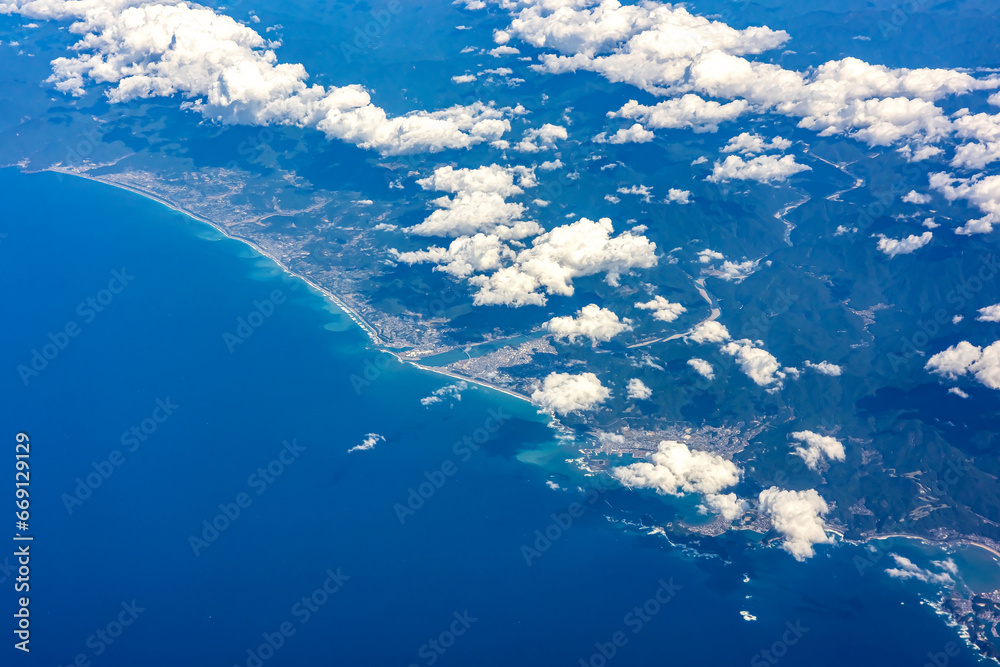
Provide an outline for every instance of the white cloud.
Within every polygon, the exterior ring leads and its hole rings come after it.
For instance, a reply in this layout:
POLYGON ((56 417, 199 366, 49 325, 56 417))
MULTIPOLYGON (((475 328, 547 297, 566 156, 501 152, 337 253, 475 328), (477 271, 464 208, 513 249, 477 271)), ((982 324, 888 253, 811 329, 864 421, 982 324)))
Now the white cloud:
POLYGON ((71 31, 84 36, 73 48, 77 54, 52 60, 53 73, 49 80, 59 91, 80 96, 89 84, 107 84, 106 96, 113 104, 148 97, 183 97, 182 107, 217 122, 259 125, 289 125, 314 128, 333 138, 388 154, 394 154, 462 148, 498 139, 510 127, 504 111, 479 103, 431 112, 417 111, 391 119, 383 109, 373 104, 369 93, 360 85, 335 86, 309 85, 305 66, 297 63, 279 63, 274 51, 278 44, 265 39, 251 28, 206 7, 183 2, 127 2, 123 0, 93 0, 59 3, 40 1, 2 4, 1 10, 39 18, 75 20, 71 31))
POLYGON ((636 303, 635 307, 640 309, 653 311, 653 317, 658 320, 666 322, 671 322, 677 319, 682 313, 686 312, 686 308, 677 303, 672 303, 662 296, 655 296, 652 300, 642 303, 636 303))
POLYGON ((724 104, 713 101, 708 101, 696 95, 688 94, 678 98, 670 99, 652 106, 641 105, 635 100, 630 100, 620 110, 607 114, 612 118, 624 118, 642 121, 647 128, 664 129, 692 129, 695 133, 716 132, 720 123, 733 120, 747 111, 749 106, 743 99, 724 104))
POLYGON ((904 203, 911 203, 921 205, 929 203, 931 200, 931 196, 926 194, 919 193, 914 190, 912 190, 901 198, 904 203))
POLYGON ((555 372, 545 377, 541 386, 532 393, 531 399, 546 410, 561 414, 583 410, 589 410, 599 405, 609 398, 611 392, 604 387, 596 375, 588 372, 577 375, 555 372))
POLYGON ((674 188, 669 188, 668 195, 665 201, 668 202, 675 202, 683 205, 691 203, 690 202, 691 191, 674 188))
POLYGON ((447 166, 437 168, 432 175, 416 182, 426 190, 454 192, 454 197, 441 197, 431 202, 439 209, 434 211, 422 222, 405 230, 411 234, 426 236, 461 236, 484 232, 505 239, 519 239, 539 233, 541 229, 537 222, 520 219, 526 207, 522 204, 505 201, 508 196, 523 194, 523 187, 532 187, 537 183, 533 171, 524 167, 504 167, 495 164, 474 169, 457 169, 447 166))
POLYGON ((773 486, 760 492, 759 496, 760 508, 763 513, 770 517, 775 529, 784 536, 783 548, 801 562, 815 555, 814 544, 832 544, 834 539, 826 533, 826 525, 822 516, 829 512, 829 507, 823 498, 815 490, 797 491, 783 490, 773 486))
POLYGON ((802 458, 808 467, 812 470, 817 470, 820 463, 824 458, 837 461, 844 461, 846 454, 842 443, 836 439, 828 436, 824 436, 807 430, 790 433, 792 438, 804 444, 795 447, 794 453, 802 458))
POLYGON ((842 368, 838 365, 823 361, 816 363, 809 361, 805 361, 804 366, 813 370, 819 373, 825 375, 836 377, 842 375, 842 368))
POLYGON ((969 394, 957 387, 952 387, 947 390, 948 394, 949 393, 966 399, 969 398, 969 394))
POLYGON ((738 155, 730 155, 723 162, 715 161, 712 174, 705 179, 717 183, 732 180, 751 180, 763 183, 782 182, 793 175, 805 171, 812 170, 808 166, 797 163, 793 155, 786 155, 779 158, 769 155, 758 156, 746 161, 738 155))
POLYGON ((518 253, 513 265, 502 269, 488 276, 475 276, 469 281, 480 290, 473 299, 476 304, 504 304, 508 305, 545 304, 546 298, 541 292, 570 296, 574 293, 572 278, 605 273, 608 284, 617 285, 620 275, 635 268, 650 268, 656 264, 655 245, 645 237, 627 231, 612 238, 613 226, 610 219, 604 217, 597 222, 582 217, 577 222, 555 228, 535 238, 531 247, 518 253))
POLYGON ((479 233, 472 236, 464 236, 453 240, 447 249, 436 246, 423 250, 399 253, 396 249, 389 249, 397 261, 410 265, 419 263, 428 262, 436 264, 434 270, 441 271, 456 277, 465 277, 478 273, 501 270, 503 259, 512 260, 517 254, 502 242, 498 236, 479 233))
POLYGON ((627 194, 640 196, 645 202, 649 203, 652 198, 652 192, 651 188, 645 185, 633 185, 627 188, 625 187, 619 187, 616 191, 620 194, 627 194))
MULTIPOLYGON (((800 73, 763 61, 754 61, 743 57, 782 47, 790 37, 783 31, 753 26, 740 31, 723 23, 690 14, 686 7, 656 2, 633 4, 582 1, 527 0, 498 3, 515 14, 508 31, 534 46, 551 51, 540 56, 536 70, 555 74, 585 70, 599 73, 612 82, 624 81, 655 95, 691 95, 737 100, 758 112, 774 112, 801 119, 799 126, 825 135, 846 134, 874 146, 903 142, 914 160, 934 155, 934 143, 953 132, 952 122, 934 102, 946 96, 997 87, 996 77, 979 80, 964 72, 941 69, 894 69, 850 58, 824 63, 800 73)), ((969 138, 985 138, 993 122, 982 121, 983 129, 973 129, 971 121, 966 121, 969 138)))
POLYGON ((759 386, 771 386, 780 387, 785 376, 776 358, 764 349, 757 347, 751 340, 743 339, 729 343, 721 347, 722 352, 734 357, 741 370, 759 386))
POLYGON ((376 433, 370 433, 365 436, 362 443, 349 449, 348 454, 356 451, 364 451, 373 449, 378 442, 384 442, 386 438, 376 433))
POLYGON ((734 493, 726 494, 710 494, 705 496, 703 505, 698 507, 700 511, 710 511, 719 515, 723 518, 730 522, 740 518, 749 508, 749 504, 745 500, 741 499, 734 493))
POLYGON ((506 55, 517 55, 521 53, 517 48, 503 45, 505 46, 499 46, 486 52, 493 57, 500 57, 506 55))
POLYGON ((976 321, 989 322, 1000 322, 1000 304, 995 304, 990 306, 985 307, 978 310, 979 316, 976 321))
POLYGON ((638 378, 633 378, 629 380, 627 387, 627 396, 631 399, 645 400, 651 397, 652 393, 651 389, 647 386, 638 378))
POLYGON ((703 269, 703 273, 732 282, 741 282, 751 275, 756 268, 759 260, 749 260, 742 262, 733 262, 725 259, 723 254, 706 248, 698 253, 699 262, 703 264, 711 264, 715 261, 723 260, 722 265, 716 265, 703 269))
POLYGON ((910 235, 902 239, 895 239, 889 238, 881 234, 878 235, 879 240, 877 244, 877 249, 891 258, 898 255, 909 254, 926 245, 933 239, 933 232, 927 231, 919 236, 914 235, 910 235))
POLYGON ((736 464, 718 455, 702 451, 693 451, 684 444, 676 441, 661 441, 657 451, 651 457, 651 462, 639 462, 626 466, 611 468, 611 475, 622 483, 634 488, 650 488, 662 495, 682 496, 686 493, 717 494, 724 489, 738 483, 742 472, 736 464))
POLYGON ((726 341, 730 339, 730 334, 725 326, 718 322, 714 321, 703 322, 694 328, 688 336, 688 339, 696 343, 718 343, 726 341))
POLYGON ((597 143, 623 144, 628 143, 647 143, 655 138, 654 133, 646 129, 639 123, 634 123, 631 127, 620 129, 610 136, 602 132, 594 137, 593 141, 597 143))
POLYGON ((442 387, 436 390, 429 396, 420 399, 421 405, 428 407, 431 405, 442 402, 445 398, 460 401, 462 396, 462 392, 468 388, 466 381, 460 381, 456 383, 442 387))
MULTIPOLYGON (((886 569, 886 573, 891 577, 903 580, 914 579, 927 583, 942 585, 951 585, 955 583, 949 572, 936 573, 918 566, 910 560, 893 552, 891 555, 898 567, 886 569)), ((950 559, 944 563, 934 562, 946 570, 955 564, 950 559)))
POLYGON ((938 374, 950 379, 956 379, 970 373, 983 385, 993 389, 1000 389, 1000 341, 995 342, 984 349, 962 340, 956 345, 952 346, 930 358, 925 366, 928 371, 938 374))
POLYGON ((577 338, 584 337, 589 338, 593 344, 608 341, 621 332, 631 330, 631 320, 626 318, 622 320, 612 311, 594 304, 590 304, 578 311, 575 317, 569 316, 556 317, 542 325, 559 339, 567 339, 571 342, 576 342, 577 338))
POLYGON ((709 362, 706 361, 699 358, 692 358, 687 361, 687 364, 693 368, 694 370, 707 379, 712 380, 715 378, 714 370, 709 362))
POLYGON ((763 137, 755 133, 750 133, 744 132, 739 135, 731 139, 722 150, 723 153, 729 153, 738 152, 745 155, 751 155, 763 153, 771 150, 780 151, 785 151, 790 147, 792 142, 779 136, 768 141, 763 137))
POLYGON ((568 139, 568 133, 565 127, 559 126, 547 123, 539 128, 533 128, 526 131, 521 141, 513 147, 522 152, 533 153, 554 148, 556 140, 564 140, 568 139))
POLYGON ((544 171, 551 171, 563 167, 563 163, 558 159, 551 161, 545 161, 541 163, 537 168, 544 171))
POLYGON ((722 253, 709 249, 705 249, 698 252, 699 261, 702 263, 709 263, 714 260, 722 260, 726 258, 722 253))
POLYGON ((459 84, 472 82, 477 80, 477 75, 469 73, 471 74, 457 75, 451 77, 451 82, 459 84))
POLYGON ((980 175, 970 178, 957 178, 945 173, 935 173, 930 175, 930 185, 942 193, 948 201, 966 200, 986 214, 981 218, 975 219, 956 229, 956 233, 966 235, 991 233, 993 229, 993 225, 1000 221, 1000 175, 984 176, 980 175))

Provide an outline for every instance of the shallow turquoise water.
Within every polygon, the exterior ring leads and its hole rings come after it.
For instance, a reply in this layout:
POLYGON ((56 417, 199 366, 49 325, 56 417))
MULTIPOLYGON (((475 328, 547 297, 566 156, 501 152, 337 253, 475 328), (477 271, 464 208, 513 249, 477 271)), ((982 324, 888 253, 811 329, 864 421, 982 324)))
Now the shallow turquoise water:
MULTIPOLYGON (((27 430, 32 441, 32 653, 27 658, 4 646, 4 664, 69 665, 81 655, 95 665, 254 665, 358 665, 580 665, 753 664, 793 626, 808 629, 782 652, 787 665, 921 665, 958 637, 918 600, 924 589, 890 580, 877 570, 857 572, 850 547, 822 548, 818 558, 801 565, 779 550, 747 552, 739 535, 709 544, 725 558, 700 558, 621 525, 618 519, 636 520, 652 500, 613 489, 589 504, 580 494, 549 489, 547 470, 527 462, 526 451, 548 446, 554 434, 528 406, 497 392, 470 387, 459 403, 423 407, 418 400, 451 380, 400 365, 369 347, 366 337, 300 282, 286 279, 269 262, 193 220, 135 195, 79 179, 3 171, 0 186, 8 199, 0 255, 9 319, 0 332, 2 427, 12 451, 14 433, 27 430), (72 322, 80 329, 26 385, 17 370, 72 322), (241 343, 226 344, 255 310, 270 311, 241 343), (349 453, 369 432, 385 436, 373 450, 349 453), (131 279, 117 294, 104 295, 115 272, 131 279), (356 391, 352 376, 364 377, 367 363, 372 382, 356 391), (124 605, 132 609, 128 627, 115 627, 124 605), (565 524, 572 502, 583 503, 582 515, 565 524), (107 300, 90 319, 86 299, 107 300), (144 437, 137 446, 128 433, 134 426, 144 437), (524 546, 540 551, 528 566, 524 546), (738 611, 749 610, 759 620, 744 622, 738 611), (548 547, 536 531, 555 537, 548 547)), ((0 605, 14 609, 10 578, 1 573, 0 605)), ((976 664, 965 648, 949 665, 976 664)))

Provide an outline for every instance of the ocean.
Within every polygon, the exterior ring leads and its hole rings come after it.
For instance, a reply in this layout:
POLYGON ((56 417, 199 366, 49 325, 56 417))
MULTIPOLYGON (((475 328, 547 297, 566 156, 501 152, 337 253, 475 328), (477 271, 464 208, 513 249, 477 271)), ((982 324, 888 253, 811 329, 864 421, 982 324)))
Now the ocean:
POLYGON ((89 180, 49 173, 28 175, 0 169, 7 210, 0 227, 0 263, 8 317, 0 331, 2 423, 7 446, 4 507, 14 511, 15 435, 30 436, 30 592, 16 594, 15 517, 8 515, 0 573, 4 665, 194 666, 419 665, 814 665, 974 665, 978 658, 922 599, 936 589, 887 577, 888 556, 859 569, 857 546, 821 546, 815 559, 800 564, 778 548, 751 550, 741 534, 705 542, 709 557, 636 527, 644 509, 666 501, 617 489, 585 494, 564 471, 572 450, 530 405, 500 392, 471 385, 461 395, 425 405, 420 401, 454 380, 408 366, 373 348, 364 332, 319 294, 240 242, 147 198, 89 180), (30 595, 30 654, 14 649, 17 599, 30 595))

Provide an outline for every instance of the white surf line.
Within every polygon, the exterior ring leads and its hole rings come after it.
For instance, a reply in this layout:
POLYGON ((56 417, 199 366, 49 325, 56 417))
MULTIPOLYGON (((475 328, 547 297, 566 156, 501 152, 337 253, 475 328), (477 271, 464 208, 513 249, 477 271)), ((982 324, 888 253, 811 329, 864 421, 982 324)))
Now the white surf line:
POLYGON ((251 240, 230 234, 224 226, 184 208, 152 192, 136 186, 109 180, 94 176, 53 167, 40 171, 50 171, 81 178, 125 190, 152 200, 166 207, 212 227, 229 239, 245 244, 261 255, 271 260, 281 271, 294 278, 303 281, 348 315, 352 321, 362 329, 382 352, 389 354, 401 362, 409 364, 422 370, 460 380, 498 391, 512 397, 534 404, 528 396, 508 388, 482 380, 439 368, 422 365, 413 360, 402 357, 400 352, 388 348, 385 341, 374 326, 370 323, 358 312, 329 290, 311 279, 296 272, 285 265, 274 255, 251 240))

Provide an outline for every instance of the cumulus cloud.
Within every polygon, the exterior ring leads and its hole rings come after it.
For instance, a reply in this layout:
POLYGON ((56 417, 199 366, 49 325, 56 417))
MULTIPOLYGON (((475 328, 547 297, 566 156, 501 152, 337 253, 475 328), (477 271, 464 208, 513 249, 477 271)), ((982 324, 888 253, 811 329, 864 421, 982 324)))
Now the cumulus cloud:
POLYGON ((730 339, 730 334, 727 328, 722 324, 713 320, 714 321, 703 322, 696 326, 688 336, 689 340, 695 343, 720 343, 730 339))
POLYGON ((716 183, 734 180, 750 180, 764 183, 783 182, 793 175, 812 168, 797 163, 793 155, 786 155, 779 158, 771 155, 763 155, 747 160, 738 155, 730 155, 723 162, 716 161, 713 167, 713 171, 705 180, 716 183))
POLYGON ((971 373, 974 378, 985 386, 994 389, 1000 389, 1000 340, 983 349, 966 341, 962 341, 932 356, 924 367, 929 371, 953 380, 971 373))
POLYGON ((651 397, 652 393, 651 389, 647 386, 639 378, 634 378, 629 380, 627 387, 627 396, 631 399, 645 400, 651 397))
POLYGON ((611 469, 611 476, 632 488, 650 488, 662 495, 681 496, 686 493, 717 494, 724 489, 738 483, 742 472, 736 464, 716 454, 688 449, 688 445, 675 441, 661 441, 650 462, 644 461, 611 469))
POLYGON ((606 133, 602 132, 594 137, 593 141, 597 143, 622 144, 629 143, 645 143, 650 141, 655 137, 654 133, 646 129, 639 123, 635 123, 629 127, 620 129, 610 136, 606 133))
POLYGON ((900 255, 912 253, 930 243, 933 237, 933 233, 929 230, 918 236, 914 235, 910 235, 902 239, 893 239, 881 234, 878 235, 879 240, 877 244, 877 249, 891 258, 900 255))
POLYGON ((652 197, 652 191, 650 187, 645 185, 633 185, 629 187, 619 187, 616 193, 621 194, 636 195, 642 198, 647 203, 651 201, 652 197))
POLYGON ((949 571, 941 572, 933 572, 928 569, 921 568, 905 557, 894 553, 890 554, 896 563, 896 567, 886 569, 886 573, 893 578, 904 580, 913 579, 928 583, 942 585, 951 585, 955 582, 950 574, 956 571, 948 569, 955 565, 950 559, 942 563, 935 562, 949 571))
POLYGON ((983 217, 971 220, 964 225, 956 229, 956 233, 966 235, 992 233, 994 223, 1000 222, 1000 175, 983 176, 979 175, 969 178, 957 178, 945 173, 935 173, 930 175, 929 181, 931 186, 943 194, 948 201, 965 200, 985 213, 983 217))
POLYGON ((433 246, 425 250, 402 252, 391 248, 390 252, 398 261, 409 265, 428 262, 435 264, 434 270, 441 271, 456 277, 466 277, 476 273, 501 270, 503 259, 511 260, 516 257, 515 251, 505 245, 498 236, 481 234, 457 238, 446 248, 433 246))
POLYGON ((73 48, 77 55, 52 60, 53 73, 49 80, 58 91, 79 96, 92 84, 107 85, 106 96, 113 103, 153 97, 182 97, 182 107, 218 122, 259 125, 290 125, 317 129, 330 137, 388 154, 395 154, 463 148, 497 139, 511 128, 504 111, 479 102, 432 112, 416 111, 394 118, 372 103, 370 94, 360 85, 332 86, 308 85, 306 67, 297 63, 279 63, 274 50, 278 44, 265 39, 253 29, 207 7, 185 2, 130 2, 123 0, 89 0, 57 3, 39 0, 1 4, 0 10, 38 18, 75 21, 70 29, 83 37, 73 48))
POLYGON ((978 309, 979 317, 977 317, 977 321, 990 322, 1000 322, 1000 304, 996 304, 978 309))
POLYGON ((731 139, 722 150, 723 153, 729 153, 738 152, 745 155, 753 155, 763 153, 771 150, 780 151, 785 151, 790 147, 792 142, 779 136, 768 141, 763 137, 755 133, 750 133, 744 132, 739 135, 731 139))
POLYGON ((545 377, 541 386, 531 394, 531 399, 545 410, 561 414, 592 409, 610 398, 610 391, 603 385, 595 374, 587 372, 578 375, 554 372, 545 377))
POLYGON ((749 509, 749 504, 745 500, 741 499, 734 493, 726 494, 710 494, 705 496, 703 505, 699 506, 699 510, 705 512, 710 511, 731 522, 742 517, 745 512, 749 509))
POLYGON ((452 399, 460 401, 462 396, 462 392, 468 388, 466 381, 459 381, 459 382, 439 388, 430 395, 419 400, 422 406, 428 407, 431 405, 439 403, 446 399, 452 399))
POLYGON ((493 164, 473 169, 457 169, 447 166, 437 168, 432 175, 416 181, 424 190, 454 192, 454 197, 441 197, 431 201, 437 208, 422 222, 406 229, 409 234, 428 236, 463 236, 482 232, 506 239, 519 239, 539 233, 541 229, 537 222, 520 219, 526 207, 519 203, 507 202, 506 197, 522 194, 524 187, 532 187, 537 183, 532 169, 521 167, 504 167, 493 164))
POLYGON ((565 127, 547 123, 542 126, 543 127, 530 129, 526 131, 521 141, 514 146, 515 149, 522 152, 533 153, 554 148, 556 140, 564 140, 568 139, 568 133, 565 127))
POLYGON ((807 360, 804 364, 806 368, 811 369, 821 374, 836 377, 842 375, 842 368, 838 365, 823 361, 816 363, 807 360))
POLYGON ((513 264, 490 275, 474 276, 469 281, 479 289, 473 300, 477 304, 504 304, 509 305, 544 304, 547 298, 540 292, 570 296, 574 293, 572 278, 605 273, 608 284, 617 285, 621 274, 636 268, 650 268, 656 264, 655 245, 643 236, 627 231, 612 237, 613 227, 611 219, 603 218, 597 221, 582 218, 577 222, 555 228, 535 238, 531 247, 518 253, 513 264))
POLYGON ((690 204, 691 191, 674 188, 669 188, 668 195, 665 201, 669 203, 675 202, 681 205, 690 204))
POLYGON ((826 533, 826 524, 822 517, 829 512, 829 507, 824 499, 813 489, 802 491, 783 490, 773 486, 760 492, 759 496, 760 510, 771 519, 775 529, 784 536, 783 548, 798 560, 803 561, 815 555, 814 544, 833 544, 833 538, 826 533))
POLYGON ((706 361, 699 358, 692 358, 687 361, 687 364, 693 368, 694 370, 707 379, 712 380, 715 378, 714 370, 709 362, 706 361))
POLYGON ((794 447, 794 453, 803 459, 807 466, 812 470, 817 470, 821 462, 825 459, 844 462, 846 454, 842 443, 836 439, 828 436, 824 436, 808 430, 791 433, 792 438, 803 444, 794 447))
POLYGON ((786 376, 776 358, 764 349, 757 347, 755 343, 747 339, 744 339, 728 343, 720 348, 725 353, 734 357, 741 370, 759 386, 772 386, 776 388, 781 387, 782 381, 786 376))
POLYGON ((655 296, 651 301, 634 304, 636 308, 653 311, 653 317, 658 320, 666 322, 671 322, 677 319, 682 313, 686 312, 686 308, 677 303, 672 303, 662 296, 655 296))
POLYGON ((749 260, 742 262, 734 262, 725 259, 723 254, 706 248, 698 253, 699 263, 712 265, 702 270, 706 274, 732 282, 741 282, 754 272, 759 260, 749 260), (715 265, 715 261, 723 260, 721 264, 715 265))
POLYGON ((612 311, 594 304, 590 304, 578 311, 575 317, 571 316, 563 316, 554 318, 545 323, 544 327, 558 339, 568 339, 571 343, 582 337, 589 338, 592 344, 608 341, 621 332, 631 330, 631 321, 627 318, 620 320, 618 316, 612 311))
POLYGON ((652 106, 641 105, 635 100, 631 100, 617 111, 607 114, 612 118, 624 118, 642 121, 647 128, 664 129, 692 129, 695 133, 716 132, 720 123, 735 119, 747 111, 749 106, 745 101, 739 100, 724 104, 706 100, 694 94, 688 94, 678 98, 670 99, 652 106))
POLYGON ((931 199, 930 195, 918 193, 914 190, 912 190, 902 197, 902 202, 922 205, 929 203, 931 199))
MULTIPOLYGON (((527 0, 498 3, 514 13, 508 32, 545 51, 534 69, 554 74, 585 70, 596 72, 613 82, 626 82, 658 96, 673 96, 672 105, 688 95, 732 100, 757 112, 773 112, 800 119, 799 126, 825 135, 844 134, 876 147, 902 142, 913 160, 935 155, 935 143, 955 132, 952 122, 934 102, 947 96, 998 87, 996 76, 980 80, 965 72, 943 69, 895 69, 850 58, 823 63, 802 73, 778 65, 745 57, 782 47, 790 38, 786 32, 765 27, 732 28, 724 23, 691 14, 684 6, 653 2, 626 4, 615 2, 527 0)), ((961 127, 975 147, 956 156, 965 164, 981 165, 998 151, 988 144, 997 123, 992 117, 965 121, 961 127)), ((668 114, 668 126, 685 125, 674 114, 668 114)), ((711 123, 693 126, 708 130, 711 123)))
POLYGON ((384 442, 386 438, 376 433, 370 433, 366 435, 361 444, 355 446, 349 449, 348 454, 356 451, 364 451, 373 449, 379 442, 384 442))

